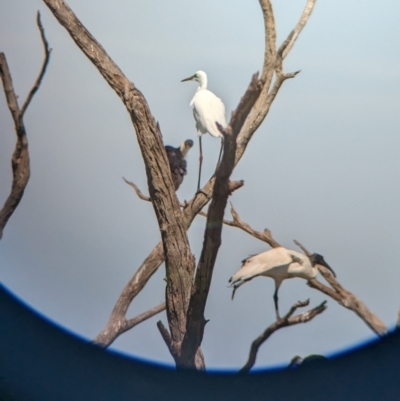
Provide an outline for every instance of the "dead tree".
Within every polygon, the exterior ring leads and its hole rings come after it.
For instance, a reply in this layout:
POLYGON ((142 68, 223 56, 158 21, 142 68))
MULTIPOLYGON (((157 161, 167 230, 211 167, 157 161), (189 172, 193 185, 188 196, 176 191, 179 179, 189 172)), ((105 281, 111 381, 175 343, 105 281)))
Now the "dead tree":
MULTIPOLYGON (((276 46, 275 20, 270 0, 259 0, 264 18, 265 32, 265 47, 263 68, 260 77, 255 74, 237 109, 233 112, 228 126, 222 131, 225 138, 223 158, 215 176, 209 180, 198 194, 181 208, 175 194, 159 127, 151 113, 145 98, 139 90, 123 73, 63 0, 43 0, 55 17, 120 98, 129 113, 135 130, 146 169, 149 194, 160 229, 161 240, 139 268, 123 290, 113 310, 108 323, 93 342, 106 347, 125 331, 166 308, 168 321, 167 329, 160 320, 157 325, 178 367, 187 367, 201 369, 205 367, 204 359, 200 348, 206 322, 204 312, 214 267, 220 245, 224 211, 228 197, 233 191, 243 185, 243 181, 233 182, 229 180, 231 173, 243 155, 250 140, 267 115, 280 88, 287 79, 294 78, 299 72, 283 73, 283 62, 308 20, 317 0, 308 0, 299 21, 280 47, 276 46), (125 318, 128 308, 133 300, 164 261, 166 268, 166 302, 132 319, 125 318), (213 230, 208 223, 204 234, 203 247, 195 274, 195 264, 186 233, 194 218, 211 199, 207 215, 208 222, 212 221, 213 230)), ((294 311, 306 303, 300 303, 293 306, 283 321, 268 329, 257 343, 258 348, 272 330, 302 322, 325 310, 325 303, 293 318, 294 311)), ((255 235, 273 246, 279 246, 268 231, 255 235)), ((141 197, 147 199, 134 184, 130 183, 141 197)), ((243 225, 249 233, 256 231, 243 225)), ((253 365, 247 364, 247 371, 253 365)), ((251 358, 255 359, 254 349, 251 358)), ((361 311, 358 316, 364 317, 361 311)), ((327 291, 322 291, 331 296, 327 291)))
POLYGON ((48 45, 40 18, 40 14, 38 11, 37 18, 37 24, 40 31, 42 41, 45 55, 40 72, 22 107, 20 109, 14 88, 8 64, 4 53, 0 52, 0 76, 2 81, 7 103, 14 122, 17 139, 16 145, 12 159, 12 165, 13 177, 11 191, 5 202, 3 207, 0 211, 0 240, 2 237, 4 229, 9 219, 15 211, 19 204, 23 196, 24 191, 28 183, 30 175, 30 165, 28 143, 23 117, 29 105, 40 86, 50 59, 50 54, 51 50, 48 45))
MULTIPOLYGON (((249 116, 237 137, 234 163, 235 167, 243 155, 250 140, 268 113, 273 102, 281 86, 286 79, 293 78, 299 72, 289 73, 283 73, 282 63, 310 16, 316 1, 308 1, 299 22, 278 50, 276 46, 275 22, 270 1, 260 1, 264 19, 266 43, 265 41, 264 63, 260 79, 261 85, 261 92, 252 109, 249 116)), ((163 245, 160 241, 138 269, 132 278, 124 288, 113 310, 106 326, 93 341, 102 346, 107 347, 121 334, 126 331, 127 323, 126 313, 132 301, 144 287, 150 278, 164 261, 163 245)), ((183 214, 186 229, 188 229, 194 218, 211 199, 214 185, 214 178, 212 178, 193 199, 184 205, 183 214)), ((231 183, 232 189, 244 184, 239 183, 231 183)), ((139 190, 134 186, 137 193, 141 194, 139 190)), ((165 330, 164 337, 168 341, 165 330)))
MULTIPOLYGON (((328 286, 322 283, 315 278, 307 282, 307 285, 322 292, 338 302, 342 306, 352 311, 363 320, 366 325, 380 337, 385 335, 389 332, 387 328, 378 316, 371 312, 367 306, 353 294, 344 288, 325 266, 317 265, 319 271, 329 285, 328 286)), ((261 335, 254 340, 250 348, 248 360, 239 373, 246 373, 254 366, 259 348, 273 333, 281 328, 309 321, 319 314, 323 312, 327 307, 324 302, 318 306, 310 310, 292 317, 297 308, 307 306, 310 300, 303 302, 299 302, 292 306, 290 310, 283 319, 277 321, 268 326, 261 335)), ((255 230, 242 220, 237 212, 231 204, 231 209, 232 221, 224 220, 224 224, 239 228, 254 237, 269 244, 273 249, 281 246, 273 237, 271 231, 265 228, 263 232, 255 230)), ((294 239, 295 244, 299 246, 308 257, 312 254, 301 244, 294 239)))

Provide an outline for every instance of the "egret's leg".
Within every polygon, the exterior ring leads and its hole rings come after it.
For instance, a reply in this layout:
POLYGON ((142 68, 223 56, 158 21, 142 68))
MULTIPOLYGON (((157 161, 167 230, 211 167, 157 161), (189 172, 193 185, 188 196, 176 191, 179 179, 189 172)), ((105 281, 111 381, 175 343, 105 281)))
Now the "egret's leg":
POLYGON ((225 137, 221 136, 221 145, 218 161, 216 169, 217 170, 220 163, 223 150, 224 144, 224 138, 225 137))
POLYGON ((199 172, 198 179, 197 192, 201 191, 200 190, 200 186, 201 172, 203 158, 202 149, 202 143, 201 134, 199 137, 199 172))
POLYGON ((278 320, 280 320, 278 305, 278 293, 279 285, 276 285, 274 295, 273 297, 275 306, 276 318, 278 320))

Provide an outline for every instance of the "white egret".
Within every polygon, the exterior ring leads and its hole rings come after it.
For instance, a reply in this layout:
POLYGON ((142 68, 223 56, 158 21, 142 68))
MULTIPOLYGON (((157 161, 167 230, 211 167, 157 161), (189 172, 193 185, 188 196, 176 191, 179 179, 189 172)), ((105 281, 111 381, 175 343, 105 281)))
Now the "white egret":
POLYGON ((213 93, 207 89, 207 76, 205 72, 201 71, 197 71, 194 75, 182 80, 181 82, 190 81, 197 81, 199 86, 190 104, 193 108, 193 113, 196 123, 196 127, 199 138, 199 163, 198 190, 199 192, 200 186, 201 170, 203 158, 201 136, 207 132, 214 137, 221 137, 221 147, 217 167, 221 158, 223 147, 223 136, 217 127, 216 123, 220 124, 224 129, 227 126, 225 116, 225 107, 222 101, 213 93))
POLYGON ((243 260, 241 268, 229 280, 230 286, 233 287, 232 299, 233 299, 236 289, 248 281, 258 276, 263 276, 272 278, 275 282, 275 291, 273 297, 275 306, 276 318, 280 320, 278 306, 278 290, 283 280, 296 277, 302 278, 308 280, 315 278, 318 272, 316 264, 322 265, 328 268, 336 278, 336 275, 321 255, 314 253, 310 258, 298 252, 281 247, 277 247, 268 251, 255 255, 243 260))
POLYGON ((165 148, 167 155, 170 167, 172 177, 175 189, 177 190, 183 181, 184 175, 188 174, 187 173, 187 163, 185 159, 188 152, 193 145, 193 140, 189 139, 181 143, 180 147, 176 148, 168 145, 165 148))

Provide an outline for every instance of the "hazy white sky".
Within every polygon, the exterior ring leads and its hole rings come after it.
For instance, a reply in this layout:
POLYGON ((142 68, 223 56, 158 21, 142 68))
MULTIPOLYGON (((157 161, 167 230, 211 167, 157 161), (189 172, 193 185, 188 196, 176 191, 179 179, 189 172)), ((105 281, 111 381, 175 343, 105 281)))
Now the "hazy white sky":
MULTIPOLYGON (((398 231, 400 224, 400 136, 400 49, 398 45, 400 4, 395 0, 370 1, 343 1, 327 2, 319 1, 309 22, 285 63, 285 72, 301 70, 301 74, 284 84, 269 114, 234 173, 233 179, 245 179, 245 186, 230 199, 243 219, 257 229, 269 228, 280 243, 296 250, 291 240, 298 239, 311 250, 323 254, 343 285, 362 299, 389 326, 393 326, 400 303, 400 242, 398 231)), ((0 48, 6 55, 21 103, 39 71, 42 60, 42 46, 34 17, 39 8, 53 55, 42 86, 25 116, 31 155, 31 179, 18 210, 9 222, 0 245, 1 279, 4 285, 50 319, 90 340, 103 328, 121 290, 160 238, 151 205, 139 200, 120 177, 132 180, 147 192, 144 168, 130 119, 118 98, 41 1, 3 0, 0 4, 0 48)), ((154 1, 122 0, 106 2, 71 0, 67 3, 120 67, 145 95, 156 118, 160 123, 166 144, 178 145, 184 139, 197 137, 189 104, 197 85, 179 82, 201 68, 208 73, 209 88, 225 101, 228 117, 243 94, 253 72, 261 70, 264 44, 262 14, 257 0, 154 1)), ((232 303, 227 281, 246 256, 266 250, 267 245, 233 228, 225 227, 206 311, 207 324, 203 345, 207 367, 241 367, 246 360, 251 341, 274 320, 273 280, 258 278, 241 287, 232 303)), ((261 349, 256 366, 286 364, 296 353, 303 356, 313 353, 330 354, 375 336, 360 319, 328 298, 328 310, 308 324, 287 328, 273 335, 261 349)), ((117 339, 112 348, 137 356, 172 364, 172 359, 154 323, 160 318, 166 323, 165 314, 160 314, 117 339)), ((16 141, 12 121, 2 93, 0 97, 0 205, 5 201, 11 182, 10 158, 16 141)), ((313 306, 327 298, 300 280, 285 281, 280 290, 280 306, 282 313, 298 300, 310 299, 313 306)), ((161 302, 164 296, 164 270, 162 266, 129 309, 129 318, 161 302)), ((274 0, 279 44, 300 16, 305 0, 274 0)), ((194 193, 197 179, 198 141, 188 157, 189 172, 177 196, 189 200, 194 193)), ((204 139, 204 180, 213 173, 220 143, 207 135, 204 139)), ((205 220, 198 216, 189 232, 192 250, 199 257, 205 220)))

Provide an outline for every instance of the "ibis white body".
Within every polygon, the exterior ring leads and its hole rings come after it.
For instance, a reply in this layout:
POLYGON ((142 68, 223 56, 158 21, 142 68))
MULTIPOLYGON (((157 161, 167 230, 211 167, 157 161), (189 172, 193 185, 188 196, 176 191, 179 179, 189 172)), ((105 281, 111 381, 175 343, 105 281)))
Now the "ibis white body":
POLYGON ((218 128, 217 123, 224 128, 227 126, 225 115, 225 107, 222 101, 212 92, 207 89, 207 74, 203 71, 197 71, 194 75, 181 81, 197 81, 199 85, 193 98, 190 103, 193 108, 193 113, 196 124, 196 128, 199 139, 200 163, 199 171, 198 190, 200 185, 201 168, 203 156, 202 155, 201 135, 208 133, 214 137, 221 137, 221 147, 218 162, 219 163, 221 157, 223 146, 223 136, 218 128))
POLYGON ((250 257, 242 261, 242 267, 230 278, 229 282, 236 288, 255 277, 260 276, 270 277, 274 279, 278 288, 282 281, 289 278, 300 277, 308 280, 316 277, 317 273, 317 268, 313 266, 307 256, 295 251, 286 249, 282 247, 278 247, 270 250, 250 257))
POLYGON ((250 257, 242 261, 242 267, 231 277, 229 281, 234 288, 232 298, 237 288, 255 277, 259 276, 270 277, 275 281, 275 288, 274 299, 277 318, 279 319, 278 304, 278 290, 283 280, 298 277, 306 280, 310 280, 316 277, 318 273, 317 263, 325 266, 331 270, 334 275, 333 270, 328 266, 321 255, 313 254, 309 258, 305 255, 298 252, 281 247, 279 247, 250 257))

